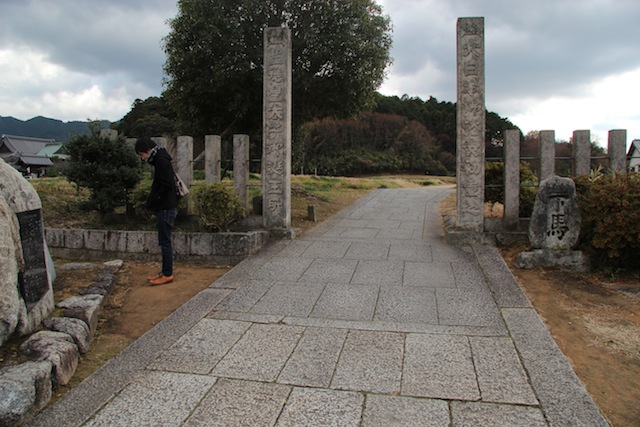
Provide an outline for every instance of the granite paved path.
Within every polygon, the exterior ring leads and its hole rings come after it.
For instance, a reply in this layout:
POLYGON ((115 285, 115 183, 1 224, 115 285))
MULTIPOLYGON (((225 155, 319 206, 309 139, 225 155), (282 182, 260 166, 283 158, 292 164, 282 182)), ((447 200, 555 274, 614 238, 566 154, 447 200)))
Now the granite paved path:
POLYGON ((420 189, 382 189, 374 191, 326 222, 292 241, 276 241, 226 274, 36 418, 31 425, 142 426, 506 426, 608 426, 494 247, 453 247, 444 243, 437 204, 452 190, 440 187, 420 189))

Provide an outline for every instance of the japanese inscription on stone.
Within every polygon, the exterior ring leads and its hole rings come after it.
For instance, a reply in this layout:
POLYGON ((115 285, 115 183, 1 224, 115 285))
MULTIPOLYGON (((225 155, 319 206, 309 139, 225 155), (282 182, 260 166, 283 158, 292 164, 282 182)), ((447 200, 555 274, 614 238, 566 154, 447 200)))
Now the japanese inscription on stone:
POLYGON ((484 76, 484 18, 459 18, 457 28, 457 169, 457 177, 458 187, 457 196, 458 224, 460 228, 482 232, 484 220, 484 179, 485 145, 484 141, 485 127, 484 76))
POLYGON ((571 179, 553 175, 541 182, 534 206, 529 229, 529 237, 532 247, 536 249, 570 250, 577 244, 580 228, 580 213, 577 206, 575 186, 571 179))
POLYGON ((264 99, 263 114, 263 198, 264 202, 263 219, 266 228, 288 228, 290 224, 290 181, 291 159, 291 51, 290 30, 285 28, 266 28, 265 33, 264 99))

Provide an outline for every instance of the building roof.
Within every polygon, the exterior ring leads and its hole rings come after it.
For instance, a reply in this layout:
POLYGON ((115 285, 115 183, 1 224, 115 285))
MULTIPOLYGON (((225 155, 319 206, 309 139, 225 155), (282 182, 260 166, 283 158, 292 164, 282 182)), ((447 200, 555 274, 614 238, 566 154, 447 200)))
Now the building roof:
POLYGON ((627 157, 640 157, 640 139, 633 139, 631 143, 628 153, 627 152, 627 157))
POLYGON ((17 159, 26 165, 31 166, 51 166, 53 163, 50 159, 56 152, 62 148, 62 144, 58 143, 53 139, 28 137, 2 134, 0 141, 0 157, 7 159, 17 159))

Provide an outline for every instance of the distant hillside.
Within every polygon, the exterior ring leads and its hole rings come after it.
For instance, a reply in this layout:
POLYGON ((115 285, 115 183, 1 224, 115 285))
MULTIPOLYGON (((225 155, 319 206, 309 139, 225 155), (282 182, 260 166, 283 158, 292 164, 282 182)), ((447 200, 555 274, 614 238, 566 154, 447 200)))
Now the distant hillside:
MULTIPOLYGON (((59 120, 47 118, 40 116, 24 121, 11 117, 4 117, 0 116, 0 134, 8 134, 12 135, 54 139, 58 142, 66 142, 76 135, 81 135, 89 133, 88 122, 75 121, 67 122, 63 122, 59 120)), ((111 122, 102 120, 102 128, 109 128, 111 122)))

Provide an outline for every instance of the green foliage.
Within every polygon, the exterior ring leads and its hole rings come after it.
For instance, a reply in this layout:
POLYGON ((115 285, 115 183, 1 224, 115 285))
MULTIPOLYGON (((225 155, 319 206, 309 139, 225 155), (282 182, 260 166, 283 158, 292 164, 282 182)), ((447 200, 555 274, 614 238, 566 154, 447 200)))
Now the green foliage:
MULTIPOLYGON (((533 210, 537 191, 535 187, 537 179, 527 163, 522 161, 520 164, 520 184, 519 217, 530 217, 533 210)), ((485 162, 485 201, 504 203, 504 162, 485 162)))
POLYGON ((134 188, 140 179, 141 163, 138 157, 130 146, 125 143, 124 138, 120 137, 115 139, 100 135, 100 123, 94 122, 90 123, 91 134, 77 136, 67 143, 66 147, 69 154, 69 160, 64 172, 68 180, 80 187, 88 188, 91 192, 87 207, 102 214, 112 213, 116 207, 123 206, 127 201, 129 191, 134 188))
POLYGON ((136 99, 133 104, 131 109, 115 126, 119 133, 131 138, 166 136, 172 136, 175 132, 175 125, 176 115, 169 107, 163 97, 150 97, 145 100, 136 99))
POLYGON ((639 269, 640 249, 640 174, 635 173, 627 174, 596 174, 593 179, 586 175, 574 178, 578 197, 578 205, 580 209, 582 219, 580 240, 583 246, 591 251, 593 260, 595 265, 607 269, 639 269))
POLYGON ((152 181, 151 179, 142 179, 129 194, 128 202, 130 203, 136 216, 143 218, 148 221, 152 221, 155 216, 153 212, 149 211, 146 206, 149 193, 151 189, 152 181))
POLYGON ((245 217, 246 210, 238 196, 234 192, 232 188, 219 183, 197 187, 191 192, 195 211, 198 217, 199 223, 202 228, 209 231, 226 231, 234 223, 245 217))
POLYGON ((263 51, 263 35, 265 27, 288 27, 292 33, 293 96, 297 103, 293 112, 294 130, 299 124, 316 117, 332 116, 345 117, 357 113, 373 103, 375 91, 383 81, 385 69, 390 62, 391 30, 390 20, 373 0, 221 0, 215 1, 179 0, 177 17, 169 21, 170 31, 164 40, 166 85, 165 97, 177 111, 181 129, 194 136, 240 132, 252 134, 254 129, 259 129, 262 117, 263 51))

